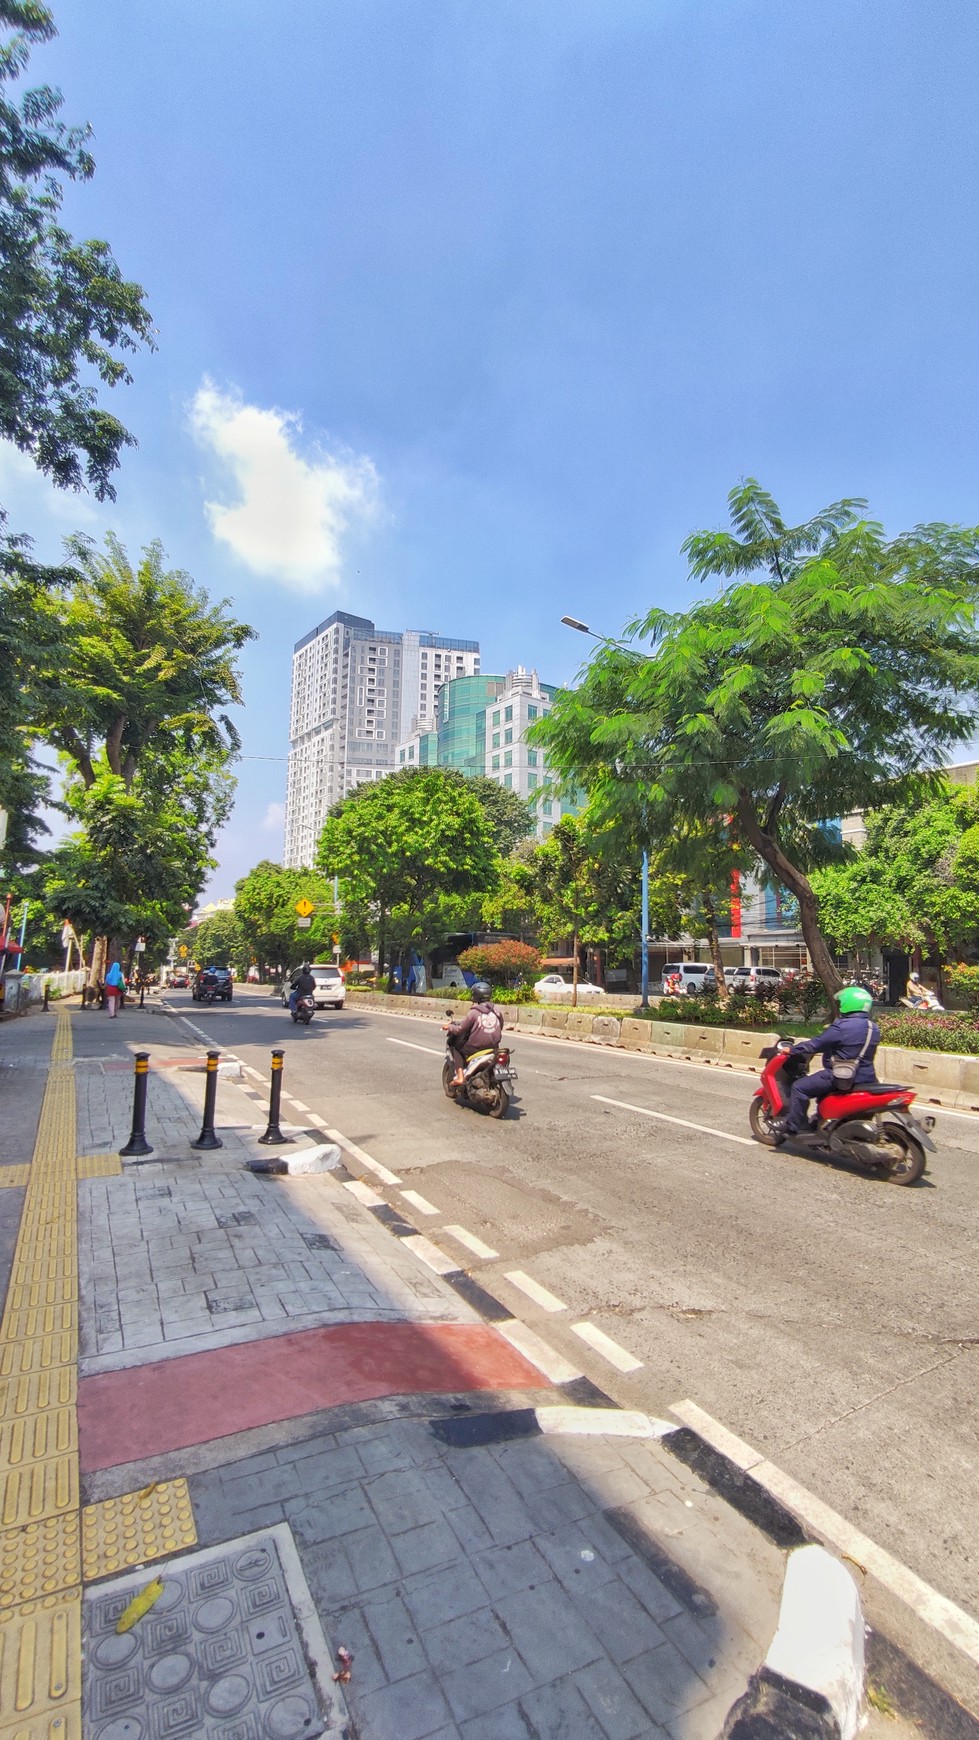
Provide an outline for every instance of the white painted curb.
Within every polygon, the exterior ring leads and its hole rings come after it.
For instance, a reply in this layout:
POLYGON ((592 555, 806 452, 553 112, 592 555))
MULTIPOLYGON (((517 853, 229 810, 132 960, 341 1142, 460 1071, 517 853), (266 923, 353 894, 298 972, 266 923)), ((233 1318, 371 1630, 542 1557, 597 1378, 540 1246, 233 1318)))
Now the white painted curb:
POLYGON ((764 1664, 772 1673, 827 1698, 839 1725, 841 1740, 852 1740, 857 1731, 864 1687, 864 1625, 859 1594, 854 1580, 846 1567, 823 1547, 813 1544, 795 1550, 789 1557, 784 1581, 778 1626, 764 1664))

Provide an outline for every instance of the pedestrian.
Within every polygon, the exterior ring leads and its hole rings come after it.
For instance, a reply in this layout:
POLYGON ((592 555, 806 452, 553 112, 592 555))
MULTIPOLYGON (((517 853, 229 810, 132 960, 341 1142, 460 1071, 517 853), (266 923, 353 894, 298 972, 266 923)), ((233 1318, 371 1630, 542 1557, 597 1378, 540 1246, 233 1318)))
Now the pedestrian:
POLYGON ((110 1017, 115 1018, 122 1000, 124 988, 124 981, 122 972, 118 961, 114 961, 107 972, 104 984, 105 995, 110 1017))

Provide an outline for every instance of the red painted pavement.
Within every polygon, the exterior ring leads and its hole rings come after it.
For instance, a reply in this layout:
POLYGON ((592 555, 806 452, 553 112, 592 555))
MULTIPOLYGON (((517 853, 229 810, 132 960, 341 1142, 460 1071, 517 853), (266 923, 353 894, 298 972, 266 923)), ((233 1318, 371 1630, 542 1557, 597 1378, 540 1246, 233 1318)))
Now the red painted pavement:
POLYGON ((79 1381, 78 1410, 81 1469, 92 1472, 350 1402, 392 1395, 543 1387, 547 1380, 493 1328, 481 1325, 445 1325, 375 1322, 339 1325, 295 1332, 84 1378, 79 1381))

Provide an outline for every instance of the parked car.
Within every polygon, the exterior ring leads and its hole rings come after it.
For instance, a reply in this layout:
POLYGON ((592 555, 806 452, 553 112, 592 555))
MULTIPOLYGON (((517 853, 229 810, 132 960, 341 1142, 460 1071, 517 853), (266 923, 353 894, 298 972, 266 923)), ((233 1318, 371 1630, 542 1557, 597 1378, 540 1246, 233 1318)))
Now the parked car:
MULTIPOLYGON (((544 1000, 566 997, 570 998, 573 988, 570 980, 565 980, 558 972, 546 975, 534 984, 534 989, 538 998, 544 1000)), ((599 1000, 606 996, 604 989, 585 980, 579 980, 577 990, 579 1001, 599 1000)))
POLYGON ((725 969, 725 979, 729 989, 755 992, 760 991, 774 991, 780 988, 784 982, 782 973, 775 968, 755 966, 742 966, 725 969))
MULTIPOLYGON (((333 963, 312 963, 310 967, 310 972, 315 982, 313 997, 317 1008, 327 1007, 342 1008, 345 1002, 345 980, 342 970, 333 963)), ((283 1005, 288 1005, 292 980, 299 967, 291 970, 284 979, 281 990, 281 998, 283 1005)))
POLYGON ((190 984, 190 975, 186 970, 180 969, 170 975, 169 982, 170 988, 179 988, 186 989, 190 984))
POLYGON ((708 963, 683 962, 665 963, 662 973, 661 987, 663 995, 696 995, 715 991, 718 986, 713 966, 708 963))
POLYGON ((194 979, 192 987, 192 999, 199 1001, 232 1001, 233 991, 232 976, 228 968, 211 966, 199 970, 194 979))

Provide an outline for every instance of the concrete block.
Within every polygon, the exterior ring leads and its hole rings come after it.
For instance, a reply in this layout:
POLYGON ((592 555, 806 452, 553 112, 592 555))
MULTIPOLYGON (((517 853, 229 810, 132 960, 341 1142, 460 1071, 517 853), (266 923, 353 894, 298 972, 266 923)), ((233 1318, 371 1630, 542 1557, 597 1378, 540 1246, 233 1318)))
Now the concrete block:
POLYGON ((621 1029, 621 1023, 618 1018, 608 1015, 600 1015, 592 1018, 591 1031, 591 1037, 594 1042, 613 1045, 617 1045, 620 1041, 621 1029))
POLYGON ((973 1101, 979 1098, 979 1060, 967 1057, 964 1057, 961 1064, 961 1090, 970 1096, 973 1101))
POLYGON ((940 1091, 957 1092, 962 1088, 963 1059, 956 1054, 928 1053, 889 1047, 889 1064, 894 1073, 892 1079, 924 1090, 930 1088, 940 1091))
POLYGON ((568 1011, 565 1029, 566 1037, 577 1039, 588 1039, 591 1035, 594 1017, 588 1010, 575 1008, 568 1011))
POLYGON ((685 1043, 684 1036, 686 1030, 681 1024, 655 1020, 650 1025, 650 1042, 655 1047, 669 1047, 681 1049, 685 1043))
POLYGON ((738 1059, 754 1062, 758 1061, 762 1049, 774 1044, 778 1035, 770 1033, 749 1032, 725 1028, 722 1032, 722 1053, 733 1060, 738 1059))
POLYGON ((219 1062, 217 1073, 219 1078, 239 1082, 242 1078, 242 1065, 239 1059, 227 1060, 219 1062))
POLYGON ((624 1018, 621 1023, 620 1045, 625 1049, 634 1050, 648 1050, 651 1043, 651 1022, 635 1018, 624 1018))
POLYGON ((272 1150, 267 1157, 248 1160, 247 1165, 250 1171, 260 1174, 295 1177, 332 1171, 341 1165, 341 1150, 334 1144, 320 1144, 300 1150, 272 1150))
POLYGON ((540 1030, 544 1019, 544 1008, 527 1005, 516 1005, 512 1011, 519 1026, 531 1030, 540 1030))
POLYGON ((563 1034, 566 1027, 569 1012, 567 1008, 547 1006, 543 1011, 542 1031, 546 1033, 563 1034))
POLYGON ((720 1028, 697 1026, 687 1026, 683 1028, 684 1038, 684 1048, 688 1050, 696 1050, 720 1056, 723 1048, 724 1030, 720 1028))

